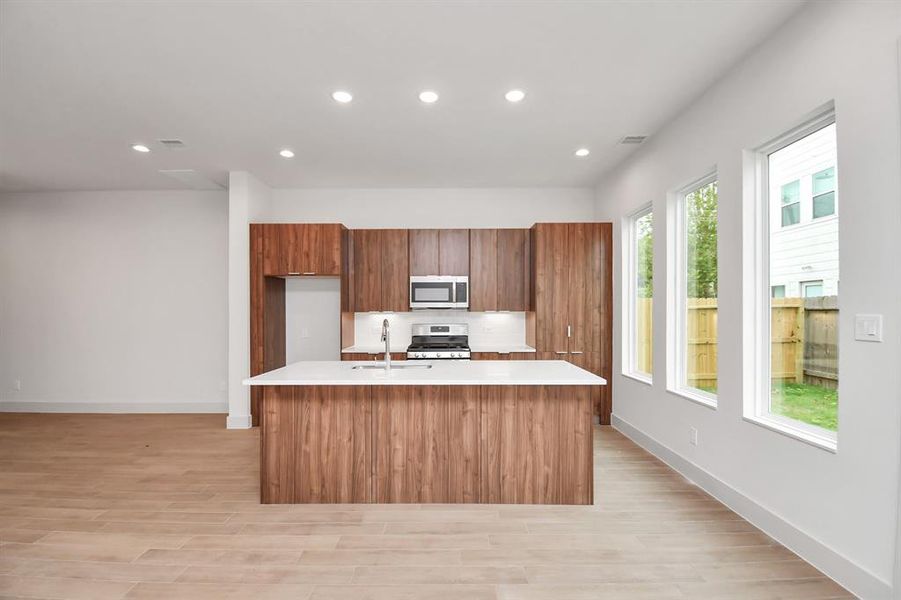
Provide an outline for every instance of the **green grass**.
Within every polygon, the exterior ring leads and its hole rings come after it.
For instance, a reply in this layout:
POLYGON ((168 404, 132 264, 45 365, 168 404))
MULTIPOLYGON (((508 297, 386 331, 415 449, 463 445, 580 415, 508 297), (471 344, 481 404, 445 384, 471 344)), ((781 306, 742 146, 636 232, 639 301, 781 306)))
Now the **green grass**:
POLYGON ((821 427, 833 431, 837 431, 837 390, 831 390, 807 384, 786 383, 774 385, 772 389, 771 402, 771 412, 783 416, 821 427))

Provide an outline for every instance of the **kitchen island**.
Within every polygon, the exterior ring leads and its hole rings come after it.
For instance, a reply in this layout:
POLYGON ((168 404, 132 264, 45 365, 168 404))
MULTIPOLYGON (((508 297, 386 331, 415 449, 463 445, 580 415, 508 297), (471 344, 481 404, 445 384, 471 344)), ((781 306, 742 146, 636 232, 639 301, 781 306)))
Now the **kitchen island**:
POLYGON ((564 361, 529 361, 397 361, 389 371, 372 362, 299 362, 245 380, 245 385, 262 386, 261 413, 261 503, 468 503, 591 504, 593 499, 592 387, 607 384, 604 379, 564 361))

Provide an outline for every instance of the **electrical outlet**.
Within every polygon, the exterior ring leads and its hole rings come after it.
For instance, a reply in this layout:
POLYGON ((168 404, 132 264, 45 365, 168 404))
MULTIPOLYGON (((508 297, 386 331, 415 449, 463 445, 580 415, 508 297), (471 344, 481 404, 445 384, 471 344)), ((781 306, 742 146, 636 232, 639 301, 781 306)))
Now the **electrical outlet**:
POLYGON ((13 381, 13 389, 16 391, 21 391, 21 380, 17 379, 13 381))
POLYGON ((300 334, 300 338, 303 339, 308 339, 310 336, 309 330, 306 328, 302 328, 300 334))
POLYGON ((690 441, 691 445, 696 446, 697 446, 699 442, 698 439, 698 431, 695 427, 691 427, 690 430, 690 441))

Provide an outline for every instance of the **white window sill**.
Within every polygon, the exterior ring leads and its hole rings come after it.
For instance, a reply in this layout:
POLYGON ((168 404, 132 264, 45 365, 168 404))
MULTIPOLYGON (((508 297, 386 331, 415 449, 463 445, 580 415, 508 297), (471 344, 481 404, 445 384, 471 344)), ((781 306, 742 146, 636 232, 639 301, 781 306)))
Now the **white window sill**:
POLYGON ((669 388, 667 391, 672 394, 714 410, 717 410, 717 398, 715 395, 706 393, 688 388, 673 389, 669 388))
POLYGON ((623 372, 622 375, 628 378, 644 384, 649 386, 653 386, 653 380, 651 376, 636 372, 632 373, 623 372))
POLYGON ((793 425, 788 421, 773 417, 744 415, 744 420, 783 435, 800 441, 829 452, 833 453, 837 453, 837 439, 824 430, 824 433, 820 433, 811 429, 793 425))

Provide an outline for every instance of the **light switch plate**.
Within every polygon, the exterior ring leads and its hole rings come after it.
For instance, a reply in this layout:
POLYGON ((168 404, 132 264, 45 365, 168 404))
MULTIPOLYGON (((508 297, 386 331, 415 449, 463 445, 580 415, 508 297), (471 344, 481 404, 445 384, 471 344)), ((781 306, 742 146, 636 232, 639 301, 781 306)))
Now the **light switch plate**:
POLYGON ((855 339, 859 341, 883 342, 883 316, 880 314, 857 314, 855 317, 855 339))

